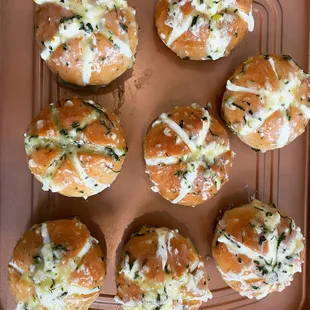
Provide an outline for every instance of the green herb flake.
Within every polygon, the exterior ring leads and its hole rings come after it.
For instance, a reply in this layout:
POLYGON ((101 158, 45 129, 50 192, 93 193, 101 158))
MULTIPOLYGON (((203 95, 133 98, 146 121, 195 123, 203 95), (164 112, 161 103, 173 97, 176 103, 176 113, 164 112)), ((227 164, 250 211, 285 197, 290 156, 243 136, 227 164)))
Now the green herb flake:
POLYGON ((231 105, 234 106, 239 109, 243 111, 245 111, 245 109, 241 106, 233 102, 232 101, 231 105))
POLYGON ((119 23, 120 27, 126 32, 128 32, 128 26, 122 23, 119 23))
POLYGON ((196 25, 197 21, 198 21, 199 15, 195 15, 197 16, 194 16, 190 27, 194 27, 192 26, 196 25))

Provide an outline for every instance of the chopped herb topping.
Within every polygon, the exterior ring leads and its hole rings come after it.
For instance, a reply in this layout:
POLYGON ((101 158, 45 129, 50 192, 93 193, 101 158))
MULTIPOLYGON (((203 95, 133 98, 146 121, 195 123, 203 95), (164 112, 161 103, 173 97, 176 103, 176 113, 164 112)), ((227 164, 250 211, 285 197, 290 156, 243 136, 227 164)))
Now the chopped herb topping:
POLYGON ((112 157, 115 161, 119 161, 120 160, 119 156, 115 153, 113 149, 109 147, 107 147, 106 150, 108 156, 112 157))
POLYGON ((243 111, 245 111, 245 109, 241 106, 233 102, 230 104, 232 105, 243 111))
POLYGON ((259 245, 261 245, 267 240, 265 236, 260 236, 259 241, 259 245))
POLYGON ((122 29, 126 32, 128 32, 128 26, 122 23, 119 24, 122 29))
POLYGON ((78 123, 80 122, 74 121, 71 125, 72 128, 76 128, 79 127, 80 124, 78 123))
POLYGON ((64 129, 62 129, 58 132, 63 135, 68 135, 67 131, 64 129))
POLYGON ((286 60, 290 60, 293 58, 291 56, 287 55, 282 55, 283 59, 286 60))
POLYGON ((199 15, 195 15, 197 16, 194 16, 190 27, 194 27, 192 26, 196 25, 197 21, 199 17, 199 15))

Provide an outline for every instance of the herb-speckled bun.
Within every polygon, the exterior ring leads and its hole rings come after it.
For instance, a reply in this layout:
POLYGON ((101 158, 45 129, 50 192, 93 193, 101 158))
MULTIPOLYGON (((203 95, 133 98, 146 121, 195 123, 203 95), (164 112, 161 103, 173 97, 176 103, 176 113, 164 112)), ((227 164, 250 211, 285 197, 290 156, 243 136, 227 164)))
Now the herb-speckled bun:
POLYGON ((106 268, 105 259, 97 240, 91 237, 90 233, 86 226, 77 219, 69 220, 66 219, 53 221, 34 226, 22 235, 14 249, 12 259, 9 264, 9 275, 10 287, 18 303, 17 309, 35 309, 46 310, 53 309, 84 310, 88 309, 93 302, 98 296, 106 274, 106 268))
POLYGON ((300 228, 296 226, 294 220, 279 210, 272 204, 267 204, 254 199, 250 204, 227 210, 217 225, 213 242, 213 254, 217 267, 226 283, 242 295, 251 298, 260 299, 275 291, 281 292, 287 286, 292 282, 295 272, 301 272, 301 266, 303 262, 304 252, 304 239, 302 234, 300 228))
POLYGON ((203 262, 190 240, 183 237, 176 231, 165 228, 160 228, 142 227, 138 232, 134 233, 125 247, 118 267, 116 279, 117 283, 117 292, 116 301, 123 304, 123 309, 130 310, 146 310, 165 309, 169 310, 186 309, 197 310, 200 306, 202 302, 206 302, 212 295, 208 288, 208 281, 203 262))
POLYGON ((237 134, 240 139, 257 151, 265 151, 283 147, 288 144, 303 133, 310 117, 310 88, 308 80, 308 76, 288 55, 266 54, 250 58, 239 66, 231 77, 227 82, 226 91, 224 94, 222 106, 222 115, 228 127, 237 134))
POLYGON ((215 60, 229 55, 231 50, 238 45, 248 31, 253 31, 254 25, 254 20, 252 16, 252 0, 221 0, 217 1, 203 0, 158 0, 155 18, 158 34, 162 41, 174 52, 182 59, 191 60, 215 60))
POLYGON ((33 0, 40 5, 36 14, 35 27, 36 39, 41 52, 41 56, 51 70, 64 81, 81 86, 92 85, 106 85, 118 77, 133 65, 138 41, 137 32, 137 27, 134 10, 128 6, 127 1, 121 0, 101 1, 97 0, 85 1, 67 0, 63 1, 47 0, 33 0))
POLYGON ((210 115, 207 109, 193 103, 191 106, 176 108, 169 113, 163 113, 150 127, 144 141, 144 156, 146 164, 146 170, 153 184, 152 190, 159 193, 166 199, 173 203, 189 206, 195 206, 202 203, 215 195, 228 180, 228 176, 232 163, 233 153, 230 149, 230 143, 226 131, 218 121, 210 115))
POLYGON ((113 113, 92 101, 74 98, 62 100, 43 109, 33 120, 28 127, 25 137, 25 146, 30 170, 39 181, 43 183, 43 190, 48 190, 72 197, 87 197, 98 193, 110 186, 120 172, 124 161, 127 150, 124 132, 121 126, 119 118, 113 113))

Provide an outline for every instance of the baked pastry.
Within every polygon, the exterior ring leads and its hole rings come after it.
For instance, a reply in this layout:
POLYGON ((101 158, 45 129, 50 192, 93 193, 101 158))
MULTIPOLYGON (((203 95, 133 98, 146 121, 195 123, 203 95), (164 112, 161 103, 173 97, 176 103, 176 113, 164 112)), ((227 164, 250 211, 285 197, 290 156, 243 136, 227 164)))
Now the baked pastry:
POLYGON ((254 199, 252 202, 243 206, 226 211, 217 225, 213 241, 213 254, 217 267, 226 283, 244 297, 260 299, 275 291, 281 292, 285 287, 289 285, 293 279, 293 275, 297 272, 301 272, 301 267, 304 255, 304 239, 299 227, 296 227, 294 220, 279 210, 275 208, 274 204, 267 204, 254 199))
POLYGON ((128 6, 127 1, 123 0, 116 0, 102 1, 98 0, 84 1, 68 0, 64 1, 48 0, 33 0, 40 6, 36 14, 35 25, 35 32, 36 40, 41 51, 41 57, 52 71, 62 80, 79 86, 94 85, 106 85, 124 73, 127 69, 132 67, 138 41, 135 14, 135 10, 128 6))
POLYGON ((144 142, 144 156, 146 164, 146 171, 154 185, 151 189, 155 192, 159 192, 163 197, 171 202, 189 206, 195 206, 214 196, 220 189, 228 179, 228 175, 232 162, 233 153, 230 149, 230 143, 226 132, 219 122, 209 114, 208 110, 196 104, 190 106, 177 108, 168 114, 164 113, 156 120, 153 123, 149 129, 144 142))
POLYGON ((166 309, 172 310, 183 309, 188 309, 195 310, 199 308, 202 302, 206 302, 212 295, 208 288, 208 280, 202 259, 198 254, 190 240, 185 238, 176 231, 165 228, 156 228, 143 226, 138 232, 134 233, 122 252, 121 260, 119 264, 116 278, 117 286, 117 294, 114 301, 123 304, 123 309, 145 310, 166 309))
POLYGON ((303 133, 310 117, 310 87, 307 78, 309 77, 288 55, 266 54, 250 58, 239 66, 227 83, 222 105, 222 115, 227 125, 242 141, 250 146, 257 151, 266 152, 264 151, 280 148, 286 145, 303 133))
POLYGON ((23 234, 14 249, 13 256, 8 268, 10 287, 18 303, 17 309, 38 309, 42 310, 53 309, 77 309, 84 310, 88 309, 93 302, 98 296, 106 274, 106 269, 105 258, 97 240, 91 236, 89 231, 86 226, 77 219, 70 220, 66 219, 47 222, 34 226, 23 234))
POLYGON ((127 149, 124 132, 116 115, 90 100, 75 99, 62 100, 43 109, 31 122, 25 134, 25 146, 30 170, 39 181, 43 183, 43 190, 50 190, 71 197, 87 197, 98 193, 110 186, 120 172, 126 155, 127 149))
POLYGON ((218 1, 196 0, 182 0, 178 1, 170 0, 158 0, 155 18, 158 34, 162 41, 175 53, 182 59, 193 60, 215 60, 229 55, 232 49, 238 45, 248 31, 253 31, 254 27, 254 20, 252 16, 252 0, 230 0, 226 1, 222 0, 218 1))

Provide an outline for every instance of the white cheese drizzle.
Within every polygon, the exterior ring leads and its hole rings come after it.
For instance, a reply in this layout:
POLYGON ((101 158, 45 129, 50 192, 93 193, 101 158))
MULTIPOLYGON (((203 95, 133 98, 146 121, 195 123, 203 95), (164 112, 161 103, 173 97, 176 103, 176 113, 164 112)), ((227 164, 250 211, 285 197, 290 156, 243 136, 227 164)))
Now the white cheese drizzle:
POLYGON ((9 266, 16 270, 20 275, 23 275, 24 273, 23 269, 21 269, 12 259, 9 263, 9 266))

